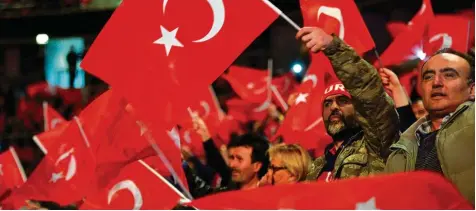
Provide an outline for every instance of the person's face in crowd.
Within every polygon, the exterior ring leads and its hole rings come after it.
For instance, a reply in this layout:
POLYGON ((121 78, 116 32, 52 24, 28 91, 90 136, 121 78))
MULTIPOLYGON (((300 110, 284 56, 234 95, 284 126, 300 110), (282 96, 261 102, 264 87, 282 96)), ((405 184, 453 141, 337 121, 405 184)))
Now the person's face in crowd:
POLYGON ((228 164, 232 171, 232 181, 238 183, 245 183, 251 181, 257 174, 261 166, 261 162, 256 162, 252 163, 252 157, 251 159, 252 151, 252 147, 247 147, 241 146, 239 147, 233 147, 228 150, 228 164))
POLYGON ((430 115, 438 117, 443 117, 456 110, 459 105, 470 99, 472 95, 474 98, 474 83, 469 83, 470 71, 470 66, 464 59, 456 55, 444 53, 431 57, 423 67, 421 73, 422 79, 421 81, 423 104, 430 115))
POLYGON ((271 160, 270 164, 268 167, 268 171, 266 176, 271 179, 271 183, 272 185, 285 184, 291 184, 296 183, 296 177, 293 175, 291 173, 284 165, 284 164, 280 158, 276 158, 274 156, 271 160))
POLYGON ((327 131, 329 135, 333 136, 346 129, 356 127, 357 125, 355 118, 355 111, 352 103, 351 102, 350 98, 344 95, 340 94, 338 95, 332 95, 326 98, 323 103, 323 118, 327 131))
POLYGON ((412 103, 412 110, 416 118, 419 119, 427 115, 428 113, 425 109, 422 100, 418 100, 412 103))

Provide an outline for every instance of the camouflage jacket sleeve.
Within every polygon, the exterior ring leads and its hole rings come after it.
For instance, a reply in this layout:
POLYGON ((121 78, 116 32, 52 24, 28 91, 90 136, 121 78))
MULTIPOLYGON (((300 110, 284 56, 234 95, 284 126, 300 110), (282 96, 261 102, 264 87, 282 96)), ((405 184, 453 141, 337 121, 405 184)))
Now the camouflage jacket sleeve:
POLYGON ((399 120, 398 115, 394 107, 393 101, 384 90, 380 77, 376 69, 370 64, 363 59, 349 46, 333 34, 333 42, 324 50, 324 54, 328 57, 331 62, 336 75, 342 82, 344 86, 351 95, 353 104, 356 111, 356 117, 365 134, 365 138, 370 150, 384 158, 389 155, 389 148, 391 144, 398 140, 399 136, 399 120))

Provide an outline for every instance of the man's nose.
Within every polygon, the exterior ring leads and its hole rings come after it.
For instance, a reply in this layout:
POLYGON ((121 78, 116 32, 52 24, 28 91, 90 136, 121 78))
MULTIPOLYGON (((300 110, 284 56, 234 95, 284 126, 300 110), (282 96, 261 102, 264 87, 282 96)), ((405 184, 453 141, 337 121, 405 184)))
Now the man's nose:
POLYGON ((443 78, 442 80, 441 75, 435 75, 432 85, 433 88, 438 88, 443 86, 443 78))

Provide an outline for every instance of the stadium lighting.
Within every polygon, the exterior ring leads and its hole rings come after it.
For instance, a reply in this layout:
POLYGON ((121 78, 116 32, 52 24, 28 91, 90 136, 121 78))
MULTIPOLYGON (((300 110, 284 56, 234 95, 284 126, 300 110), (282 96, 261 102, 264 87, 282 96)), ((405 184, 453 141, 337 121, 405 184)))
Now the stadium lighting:
POLYGON ((49 40, 49 36, 46 34, 38 34, 36 37, 36 41, 38 45, 43 45, 47 44, 49 40))

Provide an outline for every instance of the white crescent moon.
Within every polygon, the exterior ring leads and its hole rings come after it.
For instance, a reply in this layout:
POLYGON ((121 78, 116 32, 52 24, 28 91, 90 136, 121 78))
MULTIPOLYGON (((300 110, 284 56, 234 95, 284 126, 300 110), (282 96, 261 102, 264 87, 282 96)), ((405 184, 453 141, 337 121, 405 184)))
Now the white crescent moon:
POLYGON ((204 108, 205 113, 202 118, 205 118, 209 116, 210 112, 210 108, 209 104, 205 101, 200 101, 200 105, 204 108))
POLYGON ((138 210, 142 207, 143 203, 143 199, 140 191, 136 184, 133 181, 129 180, 124 180, 114 185, 111 189, 108 194, 108 204, 110 204, 113 196, 115 195, 115 193, 121 190, 125 189, 129 190, 132 194, 134 198, 134 205, 132 209, 134 210, 138 210))
POLYGON ((319 118, 308 126, 309 127, 307 127, 303 130, 306 132, 310 130, 321 123, 322 121, 322 117, 319 118))
MULTIPOLYGON (((221 29, 224 23, 225 19, 225 10, 224 5, 222 0, 207 0, 207 1, 212 9, 214 19, 213 24, 209 32, 203 38, 193 41, 198 43, 200 42, 204 42, 214 37, 221 29)), ((165 10, 165 5, 164 7, 165 10)), ((165 0, 164 3, 165 4, 165 0)))
POLYGON ((318 81, 316 76, 315 74, 312 74, 305 76, 302 82, 303 83, 309 80, 311 80, 313 84, 313 88, 315 88, 317 84, 317 80, 318 81))
POLYGON ((451 48, 452 44, 452 37, 446 33, 439 33, 430 38, 429 43, 430 41, 430 43, 440 39, 441 37, 443 40, 441 47, 439 49, 447 48, 451 48))
POLYGON ((57 124, 62 122, 62 120, 58 118, 54 118, 51 122, 51 129, 54 129, 55 128, 57 124))
POLYGON ((68 167, 67 173, 65 177, 65 180, 68 181, 75 175, 77 167, 76 160, 74 155, 71 155, 71 157, 68 167))
POLYGON ((74 148, 71 148, 69 151, 65 152, 59 156, 59 157, 55 163, 55 166, 58 165, 59 162, 65 159, 74 152, 74 148))
POLYGON ((321 6, 318 11, 317 16, 318 21, 321 14, 325 14, 329 16, 333 17, 339 21, 340 25, 339 33, 339 37, 340 39, 344 39, 344 26, 343 17, 340 9, 338 8, 333 7, 321 6))

